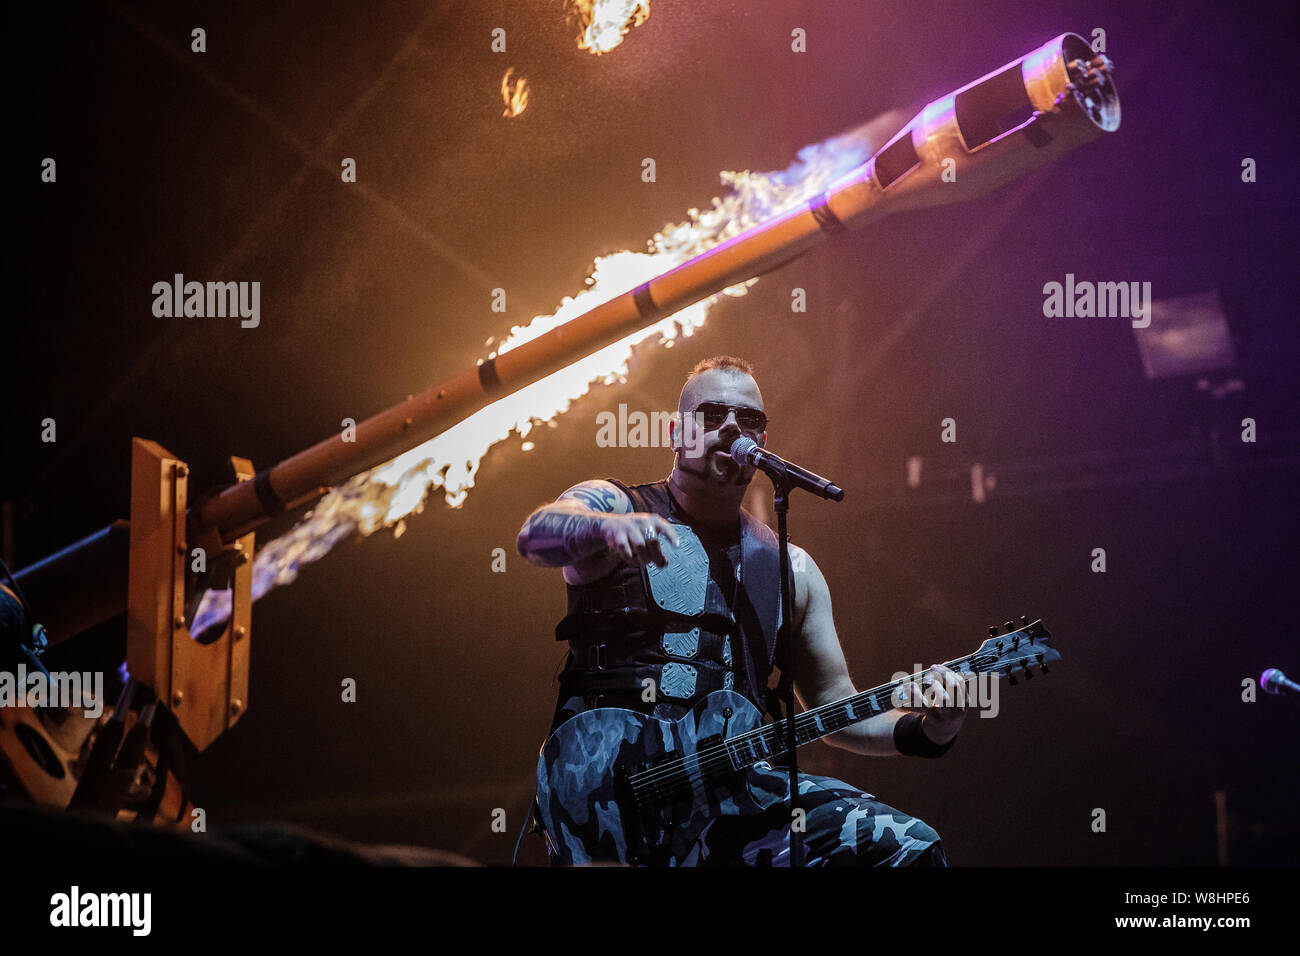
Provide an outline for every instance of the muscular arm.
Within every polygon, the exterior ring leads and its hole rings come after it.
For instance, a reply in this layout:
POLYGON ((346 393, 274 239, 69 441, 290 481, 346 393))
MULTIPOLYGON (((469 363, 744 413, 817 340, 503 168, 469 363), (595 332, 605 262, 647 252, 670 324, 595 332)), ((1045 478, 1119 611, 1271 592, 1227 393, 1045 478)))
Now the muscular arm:
POLYGON ((554 502, 537 509, 526 520, 517 537, 517 551, 532 563, 545 567, 576 567, 581 571, 610 570, 616 561, 606 545, 603 527, 604 518, 610 514, 623 514, 631 511, 630 502, 620 489, 606 481, 593 480, 580 483, 567 490, 554 502))
MULTIPOLYGON (((849 674, 844 656, 834 627, 829 589, 821 571, 808 554, 792 544, 791 549, 795 594, 794 638, 796 655, 796 696, 806 709, 832 702, 857 693, 849 674)), ((906 712, 895 708, 853 725, 823 739, 831 745, 864 755, 892 756, 898 753, 893 741, 894 725, 906 712)), ((921 729, 930 737, 930 729, 924 722, 921 729)), ((949 738, 934 740, 941 745, 949 738)))
POLYGON ((548 567, 563 567, 565 582, 576 585, 594 581, 613 570, 621 561, 633 564, 642 561, 668 563, 657 540, 647 540, 647 532, 652 528, 674 544, 679 543, 676 533, 668 522, 658 515, 633 513, 632 505, 623 491, 608 481, 594 480, 576 485, 564 492, 557 501, 534 511, 525 522, 517 538, 517 551, 532 563, 548 567))

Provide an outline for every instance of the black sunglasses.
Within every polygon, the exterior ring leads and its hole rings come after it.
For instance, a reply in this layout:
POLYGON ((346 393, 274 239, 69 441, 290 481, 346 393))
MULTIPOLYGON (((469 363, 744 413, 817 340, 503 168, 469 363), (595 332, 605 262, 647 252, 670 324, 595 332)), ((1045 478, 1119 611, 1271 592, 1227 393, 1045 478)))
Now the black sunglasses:
POLYGON ((722 426, 731 412, 735 412, 738 426, 745 431, 762 432, 770 421, 761 410, 743 406, 732 406, 715 402, 704 402, 697 406, 696 412, 701 415, 704 426, 707 430, 714 430, 722 426))

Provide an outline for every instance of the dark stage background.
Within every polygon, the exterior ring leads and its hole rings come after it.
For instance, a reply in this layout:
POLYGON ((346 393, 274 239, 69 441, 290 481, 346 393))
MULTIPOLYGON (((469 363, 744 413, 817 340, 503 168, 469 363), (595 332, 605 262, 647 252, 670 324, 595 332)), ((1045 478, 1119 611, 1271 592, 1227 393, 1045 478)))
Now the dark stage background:
MULTIPOLYGON (((944 760, 865 759, 815 744, 801 758, 808 769, 843 777, 935 826, 954 864, 1213 864, 1216 789, 1241 821, 1273 827, 1234 835, 1232 862, 1295 862, 1299 800, 1294 701, 1242 702, 1241 681, 1272 665, 1300 672, 1294 628, 1298 369, 1293 5, 1213 3, 653 1, 650 19, 602 58, 580 52, 556 2, 270 4, 238 2, 54 5, 5 38, 16 129, 9 151, 15 297, 6 313, 2 498, 13 502, 13 554, 21 567, 128 513, 130 437, 149 436, 192 464, 194 491, 219 482, 230 453, 264 467, 474 363, 496 337, 578 292, 593 256, 631 248, 717 194, 720 169, 783 169, 799 149, 892 109, 910 111, 1063 33, 1105 28, 1125 117, 1119 132, 979 202, 896 216, 819 248, 716 309, 694 338, 637 351, 626 385, 595 387, 522 452, 517 437, 492 449, 463 508, 432 499, 399 540, 387 532, 351 541, 255 606, 250 713, 201 758, 197 794, 211 824, 275 817, 357 839, 421 844, 507 863, 524 816, 563 653, 550 631, 565 607, 559 572, 530 567, 513 549, 528 511, 585 477, 655 480, 669 473, 670 452, 596 447, 596 413, 607 408, 674 409, 684 373, 702 357, 731 352, 754 362, 772 420, 770 447, 835 478, 849 493, 842 506, 797 500, 792 528, 829 579, 840 637, 859 687, 975 649, 989 624, 1026 613, 1046 620, 1066 657, 1047 679, 1003 691, 998 720, 971 720, 944 760), (1236 346, 1238 391, 1216 400, 1187 378, 1148 381, 1126 319, 1044 319, 1042 286, 1065 277, 1151 281, 1156 298, 1219 289, 1236 346), (262 281, 262 322, 153 318, 151 284, 179 272, 191 278, 262 281), (533 85, 524 115, 503 120, 498 83, 511 64, 533 85), (999 483, 975 504, 965 475, 976 462, 999 483), (904 483, 909 457, 924 458, 921 488, 904 483), (42 157, 58 158, 58 184, 39 182, 42 157), (339 182, 343 156, 357 158, 358 184, 339 182), (790 313, 791 288, 808 290, 808 313, 790 313), (507 29, 509 54, 489 51, 494 26, 507 29), (190 53, 192 27, 207 29, 208 53, 190 53), (358 703, 340 703, 342 678, 358 680, 358 703), (793 27, 807 30, 808 54, 789 52, 793 27), (940 419, 957 419, 957 443, 940 442, 940 419), (506 315, 489 310, 492 288, 508 290, 506 315), (1259 442, 1240 443, 1243 417, 1257 420, 1259 442), (644 156, 657 159, 658 182, 640 182, 644 156), (1242 158, 1258 161, 1258 183, 1241 182, 1242 158), (57 420, 57 442, 39 440, 43 418, 57 420), (1092 549, 1106 549, 1107 573, 1091 572, 1092 549), (490 570, 495 547, 509 552, 507 572, 490 570), (506 810, 507 833, 492 832, 493 808, 506 810), (1107 832, 1092 832, 1093 808, 1106 810, 1107 832)), ((120 621, 59 647, 55 664, 121 660, 120 621)), ((530 836, 520 861, 545 858, 530 836)))

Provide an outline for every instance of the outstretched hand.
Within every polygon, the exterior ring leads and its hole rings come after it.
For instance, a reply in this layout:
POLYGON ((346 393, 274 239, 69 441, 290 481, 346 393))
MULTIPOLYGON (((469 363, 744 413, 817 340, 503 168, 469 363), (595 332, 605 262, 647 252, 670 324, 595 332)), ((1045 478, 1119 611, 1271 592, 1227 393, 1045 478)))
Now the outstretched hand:
POLYGON ((658 515, 639 512, 628 514, 604 516, 603 532, 606 546, 626 563, 633 565, 652 562, 661 567, 667 567, 668 561, 661 542, 666 539, 675 547, 680 546, 680 537, 670 522, 658 515))

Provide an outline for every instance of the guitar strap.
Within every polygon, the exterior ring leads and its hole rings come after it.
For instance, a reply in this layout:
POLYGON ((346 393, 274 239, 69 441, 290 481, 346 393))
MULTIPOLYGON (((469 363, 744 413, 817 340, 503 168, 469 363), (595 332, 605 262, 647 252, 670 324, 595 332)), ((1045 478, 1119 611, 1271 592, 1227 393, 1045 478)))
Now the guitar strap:
POLYGON ((750 513, 742 510, 744 557, 743 570, 745 587, 742 593, 748 597, 765 644, 766 659, 769 670, 774 666, 780 669, 780 678, 777 688, 763 685, 763 701, 769 714, 775 719, 781 719, 783 702, 789 693, 791 676, 786 661, 785 647, 778 645, 779 628, 783 610, 781 605, 779 543, 774 532, 750 513))
POLYGON ((740 596, 742 602, 747 600, 761 629, 765 645, 767 662, 770 666, 776 658, 778 632, 782 612, 781 603, 779 553, 776 535, 764 524, 747 511, 742 510, 742 545, 743 549, 742 578, 743 590, 740 596))

